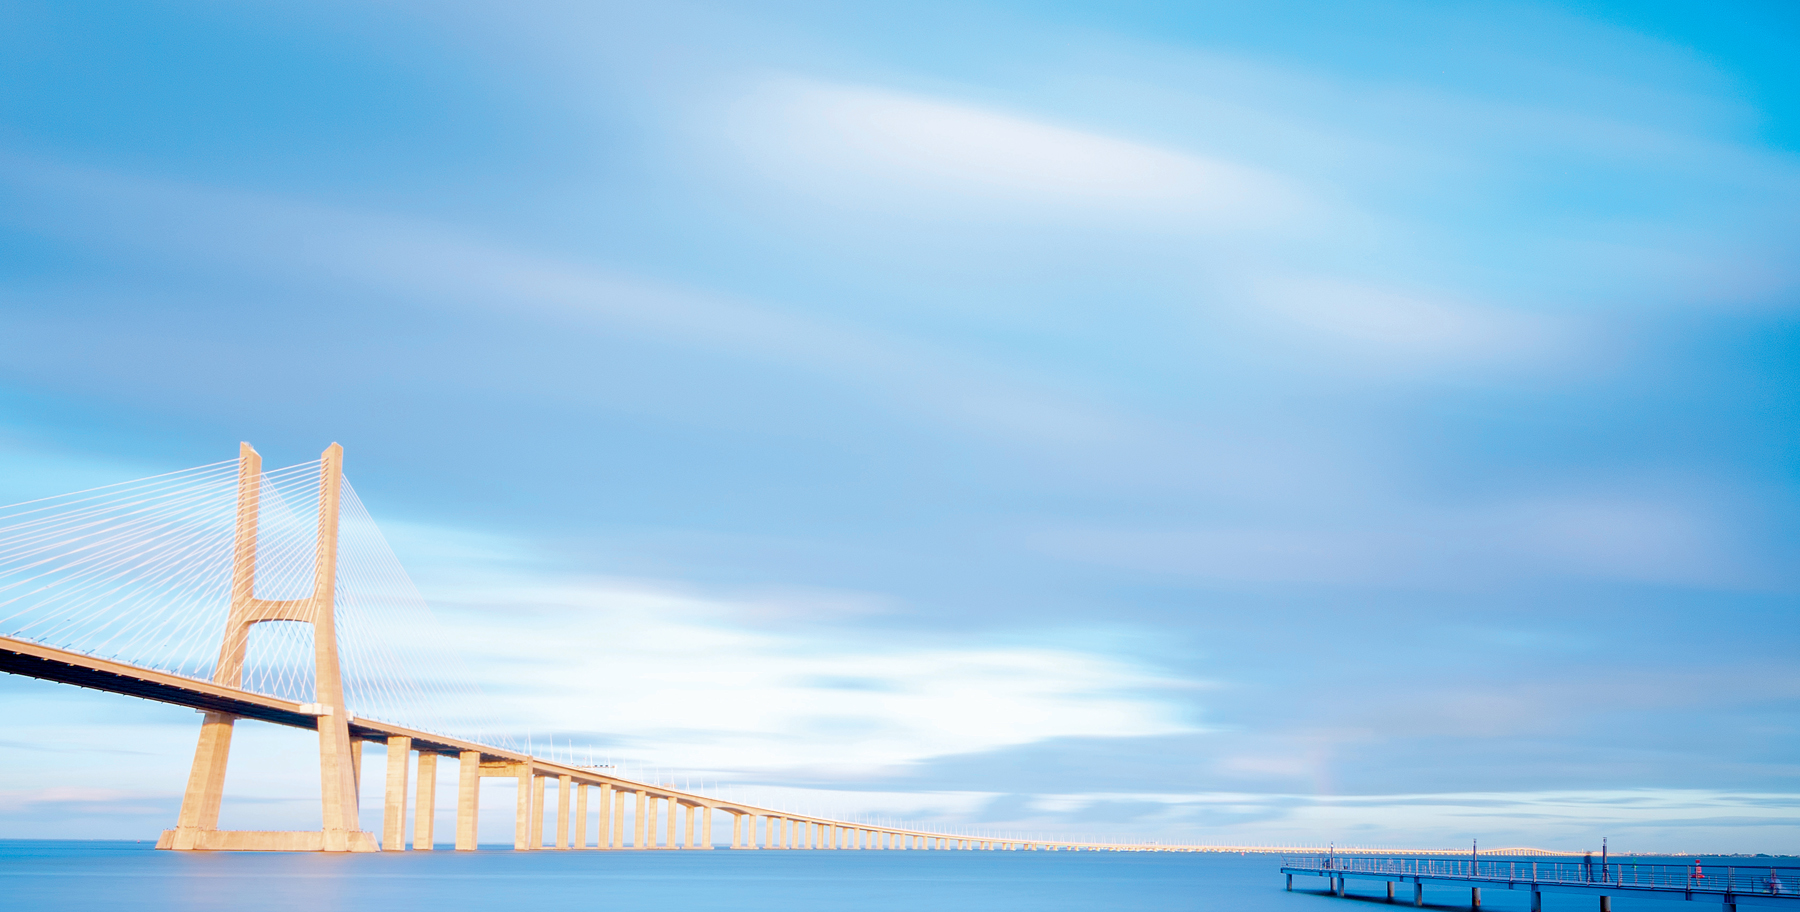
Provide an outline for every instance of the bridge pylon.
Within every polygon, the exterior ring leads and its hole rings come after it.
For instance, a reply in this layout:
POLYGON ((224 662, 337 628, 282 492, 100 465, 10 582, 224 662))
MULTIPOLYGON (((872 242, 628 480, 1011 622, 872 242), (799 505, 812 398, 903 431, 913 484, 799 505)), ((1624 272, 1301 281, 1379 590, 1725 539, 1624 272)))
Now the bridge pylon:
POLYGON ((314 703, 309 705, 317 720, 321 779, 322 827, 320 831, 225 831, 217 828, 235 715, 206 712, 176 827, 163 833, 157 844, 158 849, 366 852, 379 851, 375 835, 360 830, 357 753, 351 739, 344 698, 335 631, 335 593, 342 478, 342 448, 334 442, 321 456, 313 593, 303 599, 263 600, 255 594, 262 471, 260 455, 247 443, 240 444, 230 606, 213 682, 235 688, 241 687, 250 629, 256 623, 283 621, 309 622, 313 631, 315 671, 314 703))

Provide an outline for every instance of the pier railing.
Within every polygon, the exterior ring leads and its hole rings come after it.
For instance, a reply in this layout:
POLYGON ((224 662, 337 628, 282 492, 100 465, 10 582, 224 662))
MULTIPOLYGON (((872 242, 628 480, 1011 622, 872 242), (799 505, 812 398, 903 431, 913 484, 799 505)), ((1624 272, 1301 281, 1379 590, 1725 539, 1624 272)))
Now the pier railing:
POLYGON ((1473 881, 1606 886, 1712 893, 1800 896, 1800 867, 1753 865, 1639 863, 1630 861, 1509 859, 1378 857, 1328 854, 1284 856, 1283 868, 1322 874, 1444 878, 1473 881))

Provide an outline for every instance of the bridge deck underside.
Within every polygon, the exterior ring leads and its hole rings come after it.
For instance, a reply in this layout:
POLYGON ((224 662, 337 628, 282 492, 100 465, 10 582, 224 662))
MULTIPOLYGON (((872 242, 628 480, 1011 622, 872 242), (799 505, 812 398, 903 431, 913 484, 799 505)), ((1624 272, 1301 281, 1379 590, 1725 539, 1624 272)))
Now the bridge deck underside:
MULTIPOLYGON (((259 694, 9 638, 0 638, 0 671, 175 705, 316 731, 317 716, 303 711, 299 703, 259 694)), ((415 748, 453 754, 473 747, 451 739, 439 739, 380 723, 352 720, 350 727, 353 736, 382 742, 392 733, 413 736, 415 748)), ((482 753, 503 759, 520 759, 496 753, 490 748, 482 753)))

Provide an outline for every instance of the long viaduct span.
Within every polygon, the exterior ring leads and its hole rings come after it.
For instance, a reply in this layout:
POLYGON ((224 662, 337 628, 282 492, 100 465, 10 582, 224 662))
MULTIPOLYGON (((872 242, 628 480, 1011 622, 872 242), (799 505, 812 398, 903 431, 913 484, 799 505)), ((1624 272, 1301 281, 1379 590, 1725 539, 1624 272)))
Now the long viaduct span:
POLYGON ((246 442, 235 460, 0 509, 0 671, 194 708, 205 715, 176 824, 160 836, 159 849, 360 852, 407 849, 407 816, 413 814, 412 850, 435 847, 438 763, 448 757, 458 765, 454 847, 475 850, 481 778, 516 780, 514 849, 712 849, 715 817, 730 817, 733 849, 836 849, 1242 851, 1249 847, 1051 841, 980 837, 853 822, 745 804, 532 755, 448 715, 475 698, 464 675, 446 673, 447 654, 419 641, 431 628, 425 605, 342 472, 343 449, 334 443, 314 462, 264 472, 259 454, 246 442), (317 732, 323 828, 317 831, 235 831, 218 829, 232 735, 240 718, 317 732), (381 835, 360 829, 362 746, 371 740, 387 745, 381 835), (545 836, 548 812, 555 814, 554 841, 545 836), (555 782, 556 805, 545 807, 549 783, 555 782))

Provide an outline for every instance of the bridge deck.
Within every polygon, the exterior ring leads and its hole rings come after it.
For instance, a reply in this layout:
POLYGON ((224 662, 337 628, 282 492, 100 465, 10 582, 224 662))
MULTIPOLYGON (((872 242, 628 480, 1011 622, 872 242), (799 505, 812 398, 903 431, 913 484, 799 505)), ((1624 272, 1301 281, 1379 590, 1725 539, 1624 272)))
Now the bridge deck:
MULTIPOLYGON (((1721 903, 1728 908, 1740 903, 1794 907, 1800 903, 1800 868, 1759 865, 1656 864, 1627 861, 1577 861, 1516 858, 1492 859, 1319 855, 1286 857, 1280 871, 1288 875, 1290 888, 1294 874, 1340 879, 1361 879, 1422 884, 1451 884, 1469 887, 1611 896, 1630 895, 1686 901, 1701 900, 1721 903)), ((1415 904, 1421 895, 1415 889, 1415 904)), ((1541 908, 1534 899, 1532 909, 1541 908)))

